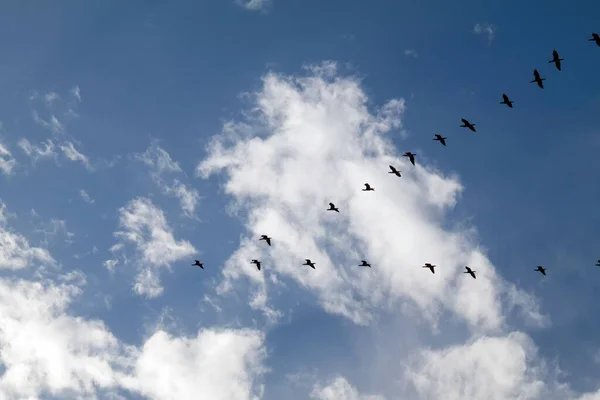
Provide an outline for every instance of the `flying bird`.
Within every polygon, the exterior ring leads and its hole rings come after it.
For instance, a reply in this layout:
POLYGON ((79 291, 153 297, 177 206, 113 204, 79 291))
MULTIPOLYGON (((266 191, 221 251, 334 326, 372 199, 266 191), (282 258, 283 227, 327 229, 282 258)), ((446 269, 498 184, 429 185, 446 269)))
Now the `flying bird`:
POLYGON ((470 129, 471 131, 476 132, 475 125, 476 124, 472 124, 467 120, 463 118, 461 119, 464 124, 459 126, 461 127, 465 127, 470 129))
POLYGON ((255 259, 254 258, 251 262, 251 263, 256 265, 258 270, 260 271, 261 269, 261 262, 255 259))
POLYGON ((564 61, 564 59, 559 57, 559 55, 557 51, 555 50, 553 50, 553 59, 548 62, 551 63, 555 63, 556 67, 560 72, 561 70, 561 61, 564 61))
POLYGON ((466 271, 463 272, 465 273, 469 273, 475 280, 476 278, 475 272, 477 271, 472 270, 470 267, 466 266, 465 267, 466 271))
POLYGON ((600 258, 596 264, 596 266, 600 267, 600 258))
POLYGON ((271 246, 271 238, 266 235, 261 235, 260 239, 258 240, 265 240, 268 245, 271 246))
POLYGON ((361 264, 358 266, 367 267, 371 267, 371 264, 369 263, 365 260, 361 260, 361 264))
POLYGON ((303 264, 301 265, 306 265, 312 267, 310 268, 316 269, 315 267, 315 263, 313 262, 309 259, 305 259, 306 262, 303 264))
POLYGON ((399 177, 401 177, 401 171, 397 170, 394 166, 390 165, 389 166, 391 171, 387 173, 392 173, 399 177))
POLYGON ((592 38, 588 39, 590 41, 595 41, 595 42, 599 47, 600 45, 600 35, 597 33, 592 33, 592 38))
POLYGON ((443 146, 447 146, 446 145, 445 139, 447 139, 447 137, 443 137, 439 134, 435 134, 435 138, 431 140, 439 141, 443 146))
POLYGON ((408 157, 410 161, 414 166, 415 164, 415 158, 416 154, 410 152, 406 152, 402 155, 408 157))
POLYGON ((513 103, 515 103, 511 100, 509 98, 506 94, 502 94, 503 101, 499 103, 502 104, 506 104, 509 108, 513 108, 513 103))
POLYGON ((202 269, 204 269, 203 264, 202 262, 201 264, 199 260, 194 260, 195 262, 195 263, 191 265, 193 266, 197 266, 202 269))
POLYGON ((326 210, 329 211, 334 211, 339 213, 339 209, 337 207, 336 208, 334 204, 330 202, 329 205, 330 208, 326 210))
POLYGON ((546 275, 546 270, 545 268, 541 266, 536 266, 538 267, 534 270, 537 271, 538 271, 544 275, 546 275))
POLYGON ((435 265, 433 265, 429 263, 425 263, 425 265, 421 268, 427 268, 434 274, 435 274, 435 270, 433 269, 437 266, 435 265))
POLYGON ((364 183, 365 189, 362 189, 362 191, 374 191, 375 189, 370 186, 369 183, 365 183, 365 185, 364 183))
POLYGON ((538 86, 543 89, 544 87, 542 81, 543 81, 547 78, 541 78, 539 73, 536 68, 533 72, 534 74, 534 80, 530 81, 530 83, 537 83, 538 86))

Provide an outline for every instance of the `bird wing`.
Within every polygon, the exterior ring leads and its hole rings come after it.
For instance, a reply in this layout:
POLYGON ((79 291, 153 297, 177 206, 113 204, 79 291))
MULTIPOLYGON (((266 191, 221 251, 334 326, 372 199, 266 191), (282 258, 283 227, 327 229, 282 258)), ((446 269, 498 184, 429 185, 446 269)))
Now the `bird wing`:
POLYGON ((271 245, 271 239, 267 237, 268 238, 265 238, 266 241, 269 246, 271 245))

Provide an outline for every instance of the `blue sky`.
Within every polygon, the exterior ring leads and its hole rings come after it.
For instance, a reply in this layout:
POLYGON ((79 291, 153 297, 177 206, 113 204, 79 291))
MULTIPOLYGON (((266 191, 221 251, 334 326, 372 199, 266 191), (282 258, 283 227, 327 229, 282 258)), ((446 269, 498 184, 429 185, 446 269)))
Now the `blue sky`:
POLYGON ((0 392, 3 398, 226 399, 412 400, 433 399, 600 399, 600 326, 593 317, 600 270, 593 266, 598 259, 600 139, 599 47, 586 39, 599 30, 597 2, 558 3, 404 2, 208 0, 203 2, 113 1, 4 5, 0 18, 0 203, 0 392), (548 63, 555 48, 565 60, 561 73, 548 63), (534 67, 546 78, 543 91, 530 82, 534 67), (463 117, 477 124, 477 134, 459 127, 463 117), (406 151, 418 153, 416 168, 400 156, 406 151), (479 272, 475 281, 461 273, 467 263, 479 272), (504 92, 514 101, 514 110, 498 104, 504 92), (256 239, 265 232, 274 238, 272 249, 256 239), (446 148, 431 140, 435 132, 449 138, 446 148), (330 200, 341 208, 339 216, 324 212, 330 200), (427 261, 439 265, 435 275, 419 267, 427 261), (386 173, 390 163, 402 170, 402 179, 386 173), (305 257, 317 261, 316 271, 301 266, 305 257), (355 267, 363 257, 372 262, 371 270, 355 267), (532 270, 540 263, 549 269, 545 278, 532 270), (260 257, 264 268, 260 273, 248 262, 260 257), (205 264, 205 271, 189 266, 196 257, 205 264), (363 182, 370 182, 377 191, 361 193, 363 182))

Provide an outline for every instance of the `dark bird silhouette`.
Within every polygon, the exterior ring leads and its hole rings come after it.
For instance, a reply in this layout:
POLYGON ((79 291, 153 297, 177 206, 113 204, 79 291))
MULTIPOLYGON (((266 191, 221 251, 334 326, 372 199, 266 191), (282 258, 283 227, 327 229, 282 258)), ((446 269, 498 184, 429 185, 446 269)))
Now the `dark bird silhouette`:
POLYGON ((305 259, 306 262, 303 264, 301 265, 306 265, 312 267, 310 268, 316 269, 315 267, 315 263, 313 262, 309 259, 305 259))
POLYGON ((369 183, 365 183, 365 185, 364 183, 365 189, 362 189, 362 191, 374 191, 375 189, 370 186, 369 183))
POLYGON ((513 108, 513 105, 514 101, 510 100, 508 96, 506 94, 502 94, 503 101, 499 103, 502 104, 506 104, 509 108, 513 108))
POLYGON ((597 33, 592 33, 592 37, 589 39, 587 40, 591 41, 595 41, 595 42, 599 47, 600 45, 600 35, 597 33))
POLYGON ((361 260, 361 264, 358 266, 367 267, 371 267, 371 264, 369 263, 365 260, 361 260))
POLYGON ((463 272, 465 273, 469 273, 475 280, 476 278, 475 272, 477 271, 472 270, 470 267, 466 266, 465 267, 466 271, 463 272))
POLYGON ((401 177, 401 171, 397 170, 394 166, 390 165, 389 166, 391 171, 387 173, 392 173, 399 177, 401 177))
POLYGON ((476 124, 472 124, 467 120, 463 118, 461 119, 463 123, 460 127, 465 127, 470 129, 471 131, 476 132, 475 125, 476 124))
POLYGON ((595 266, 596 266, 600 267, 600 259, 599 259, 595 266))
POLYGON ((427 268, 434 274, 435 274, 435 270, 433 269, 437 266, 435 265, 433 265, 429 263, 425 263, 425 265, 421 268, 427 268))
POLYGON ((432 140, 439 141, 443 146, 447 146, 446 145, 445 139, 447 139, 447 137, 443 137, 439 134, 435 134, 435 138, 432 140))
POLYGON ((534 74, 534 80, 530 81, 530 83, 537 83, 538 86, 543 89, 544 87, 542 81, 543 81, 547 78, 541 78, 539 73, 536 68, 533 72, 534 74))
POLYGON ((410 161, 414 166, 415 164, 415 158, 416 154, 410 152, 406 152, 402 155, 408 157, 410 161))
POLYGON ((265 240, 268 245, 271 246, 271 238, 266 235, 261 235, 260 239, 258 240, 265 240))
POLYGON ((535 271, 539 271, 540 272, 544 275, 546 275, 546 270, 545 268, 541 266, 537 266, 537 269, 536 267, 535 271))
POLYGON ((195 262, 195 263, 191 265, 193 266, 197 266, 202 269, 204 269, 203 264, 202 262, 201 264, 199 260, 194 260, 195 262))
POLYGON ((256 265, 258 270, 260 271, 261 269, 261 262, 255 259, 254 258, 251 262, 251 263, 256 265))
POLYGON ((326 210, 329 211, 334 211, 339 213, 339 209, 337 207, 336 208, 334 204, 330 202, 329 205, 330 208, 326 210))
POLYGON ((559 55, 557 51, 555 50, 553 50, 553 59, 548 62, 551 63, 555 63, 556 67, 560 72, 561 70, 561 61, 564 61, 564 59, 559 57, 559 55))

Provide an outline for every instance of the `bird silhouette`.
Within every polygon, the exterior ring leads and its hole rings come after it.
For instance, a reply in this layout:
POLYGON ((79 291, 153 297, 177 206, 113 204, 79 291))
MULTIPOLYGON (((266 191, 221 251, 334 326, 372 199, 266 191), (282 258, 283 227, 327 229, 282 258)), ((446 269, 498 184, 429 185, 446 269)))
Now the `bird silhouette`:
POLYGON ((251 263, 256 265, 257 268, 260 272, 261 268, 261 262, 255 259, 254 258, 251 262, 251 263))
POLYGON ((599 259, 596 264, 595 266, 596 266, 600 267, 600 259, 599 259))
POLYGON ((361 264, 358 266, 367 267, 371 267, 371 264, 369 263, 365 260, 361 260, 361 264))
POLYGON ((439 134, 435 134, 435 138, 431 140, 439 141, 443 146, 447 146, 446 145, 445 139, 447 139, 447 137, 443 137, 439 134))
POLYGON ((336 208, 334 204, 330 202, 329 205, 330 208, 326 210, 329 211, 334 211, 339 213, 339 209, 337 207, 336 208))
POLYGON ((543 81, 547 78, 541 78, 539 73, 536 68, 533 72, 534 74, 534 80, 530 81, 530 83, 537 83, 538 86, 543 89, 544 87, 542 81, 543 81))
POLYGON ((387 173, 392 173, 399 177, 401 177, 401 171, 397 170, 394 166, 390 165, 389 166, 391 171, 387 173))
POLYGON ((417 154, 409 152, 406 152, 402 155, 409 158, 410 162, 414 165, 415 165, 415 157, 417 154))
POLYGON ((476 132, 475 125, 476 124, 472 124, 467 120, 463 118, 461 119, 463 123, 460 127, 465 127, 469 129, 474 132, 476 132))
POLYGON ((465 267, 466 271, 463 272, 470 274, 475 280, 476 278, 475 272, 477 271, 472 270, 470 267, 466 266, 465 267))
POLYGON ((315 267, 315 263, 313 262, 309 259, 305 259, 306 262, 303 264, 301 265, 306 265, 312 267, 310 268, 316 269, 315 267))
POLYGON ((599 47, 600 45, 600 35, 597 33, 592 33, 592 37, 589 39, 587 40, 591 41, 595 41, 595 42, 599 47))
POLYGON ((271 238, 266 235, 261 235, 260 239, 258 240, 265 240, 268 245, 271 246, 271 238))
POLYGON ((536 266, 538 267, 534 270, 537 271, 538 271, 544 275, 546 275, 546 270, 545 268, 541 266, 536 266))
POLYGON ((509 108, 513 108, 513 105, 514 101, 510 100, 508 96, 506 94, 502 94, 503 101, 499 103, 502 104, 506 104, 509 108))
POLYGON ((560 72, 561 70, 561 61, 564 61, 564 59, 559 57, 559 55, 557 51, 555 50, 553 50, 553 59, 548 62, 551 63, 555 63, 556 67, 560 72))
POLYGON ((369 183, 366 183, 364 184, 365 188, 361 190, 364 191, 374 191, 375 189, 370 186, 369 183))
POLYGON ((193 266, 197 266, 202 269, 204 269, 203 264, 202 262, 201 264, 199 260, 194 260, 195 262, 195 263, 191 265, 193 266))
POLYGON ((425 263, 425 265, 421 268, 427 268, 434 274, 435 274, 435 270, 433 269, 437 266, 435 265, 433 265, 429 263, 425 263))

